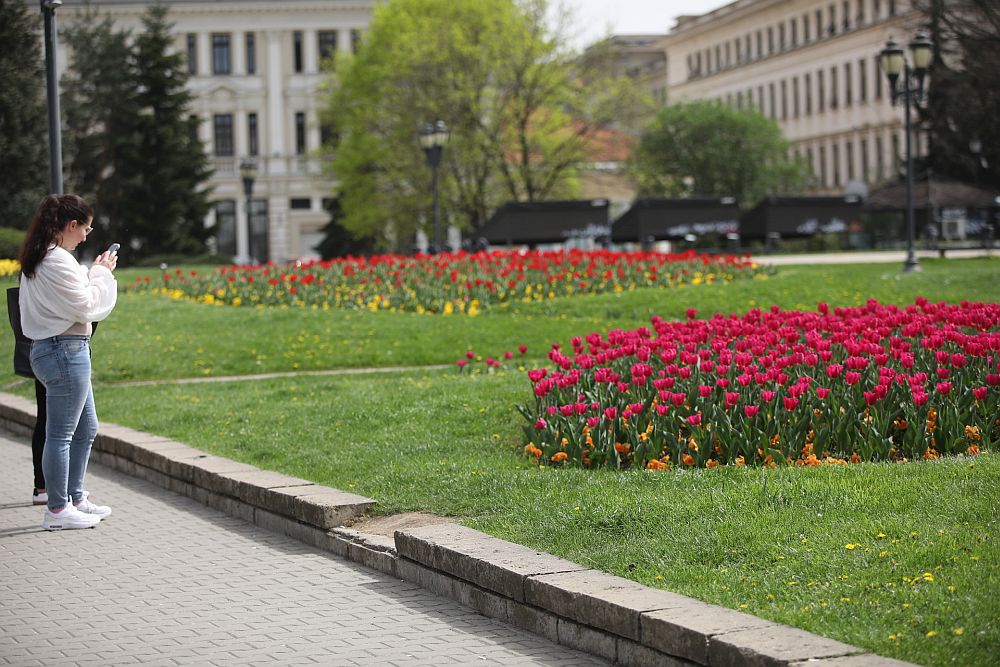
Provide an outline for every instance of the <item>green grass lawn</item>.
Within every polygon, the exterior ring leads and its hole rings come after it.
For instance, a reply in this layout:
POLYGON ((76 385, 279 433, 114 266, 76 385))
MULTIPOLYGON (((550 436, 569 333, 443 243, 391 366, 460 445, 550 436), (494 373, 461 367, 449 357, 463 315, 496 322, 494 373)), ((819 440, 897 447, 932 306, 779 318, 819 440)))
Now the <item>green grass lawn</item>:
MULTIPOLYGON (((384 313, 238 309, 127 295, 94 339, 97 408, 103 420, 173 437, 205 450, 376 498, 378 513, 423 510, 461 518, 467 525, 598 569, 789 624, 891 656, 928 665, 1000 665, 1000 537, 1000 458, 997 454, 924 463, 767 470, 730 468, 659 473, 541 469, 515 453, 522 419, 513 406, 531 400, 530 385, 514 362, 498 373, 459 374, 453 369, 417 369, 395 373, 292 378, 212 384, 116 386, 114 381, 297 370, 453 363, 466 349, 493 356, 527 343, 528 359, 515 362, 540 364, 550 343, 586 333, 646 324, 651 313, 678 319, 691 306, 702 316, 772 305, 812 309, 819 300, 835 306, 858 305, 871 296, 885 302, 910 303, 919 295, 934 300, 996 300, 1000 293, 1000 260, 922 261, 924 273, 903 276, 896 265, 784 267, 768 280, 594 296, 513 307, 475 318, 384 313)), ((11 355, 10 335, 0 341, 0 354, 11 355)), ((30 388, 24 384, 13 391, 27 396, 30 388)))

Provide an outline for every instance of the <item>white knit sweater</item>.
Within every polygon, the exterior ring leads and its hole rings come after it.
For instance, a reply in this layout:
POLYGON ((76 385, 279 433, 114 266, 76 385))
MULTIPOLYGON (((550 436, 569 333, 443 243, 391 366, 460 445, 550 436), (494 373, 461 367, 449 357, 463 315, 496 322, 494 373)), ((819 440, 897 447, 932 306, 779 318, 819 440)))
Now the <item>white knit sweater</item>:
POLYGON ((33 279, 21 275, 19 300, 22 328, 25 335, 32 340, 39 340, 62 334, 83 323, 89 333, 91 322, 103 320, 111 313, 117 302, 117 283, 111 271, 103 266, 92 266, 89 271, 81 265, 70 252, 60 246, 53 246, 37 267, 33 279))

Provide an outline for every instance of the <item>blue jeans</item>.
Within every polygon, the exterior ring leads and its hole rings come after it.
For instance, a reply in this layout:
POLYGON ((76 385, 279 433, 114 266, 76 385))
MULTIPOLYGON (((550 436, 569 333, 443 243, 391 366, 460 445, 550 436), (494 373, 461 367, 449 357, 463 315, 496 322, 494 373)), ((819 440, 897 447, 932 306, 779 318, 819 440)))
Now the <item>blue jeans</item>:
POLYGON ((68 335, 34 341, 30 355, 32 370, 45 387, 47 420, 42 465, 48 496, 48 509, 53 510, 62 508, 70 501, 79 502, 83 497, 83 485, 93 440, 97 435, 98 425, 91 382, 91 360, 88 336, 68 335))

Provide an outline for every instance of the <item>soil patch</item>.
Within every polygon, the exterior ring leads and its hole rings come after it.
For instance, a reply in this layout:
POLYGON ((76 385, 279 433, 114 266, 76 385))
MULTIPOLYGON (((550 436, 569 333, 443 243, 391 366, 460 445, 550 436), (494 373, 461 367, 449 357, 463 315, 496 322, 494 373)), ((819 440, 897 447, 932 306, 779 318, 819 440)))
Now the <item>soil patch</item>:
POLYGON ((447 523, 456 523, 459 519, 455 517, 444 517, 426 512, 407 512, 393 515, 373 517, 366 517, 350 525, 351 529, 364 533, 392 537, 396 529, 405 529, 447 523))

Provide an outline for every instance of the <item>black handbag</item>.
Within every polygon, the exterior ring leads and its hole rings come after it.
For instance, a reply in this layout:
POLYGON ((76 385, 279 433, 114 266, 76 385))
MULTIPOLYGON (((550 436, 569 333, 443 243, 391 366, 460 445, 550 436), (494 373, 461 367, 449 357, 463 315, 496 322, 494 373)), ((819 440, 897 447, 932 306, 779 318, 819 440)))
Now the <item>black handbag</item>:
POLYGON ((13 359, 14 371, 16 375, 31 378, 35 377, 30 365, 30 355, 32 341, 25 336, 22 330, 19 306, 19 287, 12 287, 7 289, 7 304, 9 321, 15 337, 15 343, 13 359))

